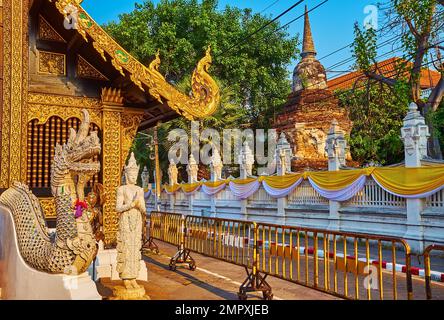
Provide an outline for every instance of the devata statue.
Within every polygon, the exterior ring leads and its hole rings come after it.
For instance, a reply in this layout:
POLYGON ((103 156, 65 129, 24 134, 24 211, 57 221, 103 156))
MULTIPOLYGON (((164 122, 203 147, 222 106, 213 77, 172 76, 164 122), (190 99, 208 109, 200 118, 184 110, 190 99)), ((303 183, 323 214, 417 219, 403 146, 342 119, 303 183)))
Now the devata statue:
POLYGON ((12 212, 21 255, 27 264, 31 267, 44 272, 53 273, 80 274, 85 272, 97 254, 97 246, 91 225, 86 213, 88 206, 84 194, 84 189, 87 183, 94 175, 100 171, 100 162, 93 159, 102 152, 100 141, 95 131, 89 133, 90 121, 87 110, 82 110, 83 118, 78 132, 71 128, 68 140, 63 146, 56 144, 54 160, 51 169, 51 189, 55 200, 56 212, 56 235, 49 234, 45 221, 43 211, 38 199, 25 184, 14 182, 12 187, 5 191, 0 197, 0 203, 8 207, 12 212))
POLYGON ((102 229, 103 227, 103 214, 101 209, 106 201, 106 196, 103 185, 99 183, 94 183, 92 190, 86 197, 87 206, 87 210, 86 212, 93 229, 93 233, 97 242, 104 241, 105 237, 102 229))
POLYGON ((146 210, 144 196, 144 190, 140 187, 136 185, 139 169, 133 153, 131 155, 125 170, 126 185, 119 187, 117 191, 117 196, 116 211, 120 213, 119 224, 119 228, 117 236, 117 271, 120 277, 124 282, 125 288, 128 290, 140 288, 136 281, 139 273, 141 257, 143 222, 143 218, 146 214, 146 210))

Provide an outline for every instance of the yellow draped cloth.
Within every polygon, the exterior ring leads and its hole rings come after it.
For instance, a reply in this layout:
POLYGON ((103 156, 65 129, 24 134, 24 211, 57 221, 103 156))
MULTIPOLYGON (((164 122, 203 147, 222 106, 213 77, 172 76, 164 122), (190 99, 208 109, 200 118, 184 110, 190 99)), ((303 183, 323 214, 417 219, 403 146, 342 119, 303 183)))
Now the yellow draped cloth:
POLYGON ((444 187, 444 165, 434 166, 415 168, 395 167, 369 168, 353 170, 332 171, 318 172, 306 172, 299 174, 291 174, 283 176, 278 176, 241 179, 225 180, 214 182, 199 182, 191 184, 183 184, 163 187, 170 193, 177 192, 180 188, 187 193, 191 193, 195 191, 203 184, 208 187, 217 188, 223 184, 227 184, 231 182, 238 185, 245 185, 256 181, 260 182, 264 181, 268 186, 274 189, 284 189, 288 188, 302 178, 306 179, 310 178, 313 183, 321 189, 329 191, 339 191, 346 188, 352 184, 363 175, 367 176, 371 175, 380 186, 389 192, 400 196, 411 197, 419 196, 423 197, 435 192, 444 187))
POLYGON ((363 175, 367 175, 368 171, 364 169, 360 169, 358 170, 330 171, 320 172, 305 172, 304 174, 307 178, 309 177, 319 188, 330 191, 334 191, 341 190, 349 186, 359 178, 363 175))
POLYGON ((201 182, 195 182, 197 183, 186 184, 182 184, 181 187, 182 191, 186 193, 191 193, 197 190, 202 184, 201 182))
MULTIPOLYGON (((233 182, 234 184, 243 185, 251 183, 256 181, 257 180, 259 179, 257 178, 249 178, 245 179, 234 179, 229 182, 233 182)), ((261 178, 260 176, 259 178, 261 178)))
POLYGON ((224 184, 227 184, 228 182, 228 180, 221 180, 217 181, 214 181, 216 182, 210 181, 203 182, 203 186, 204 185, 207 187, 212 188, 216 188, 224 184))
POLYGON ((168 193, 174 193, 178 191, 180 189, 181 185, 177 184, 173 185, 165 185, 164 188, 168 193))
POLYGON ((264 182, 270 187, 276 189, 286 189, 288 188, 301 179, 304 176, 301 174, 288 174, 290 175, 280 176, 264 177, 264 182))
POLYGON ((444 166, 435 166, 433 167, 407 168, 403 167, 383 168, 376 168, 373 170, 372 177, 385 189, 390 192, 403 196, 413 196, 426 194, 435 191, 444 186, 444 166))

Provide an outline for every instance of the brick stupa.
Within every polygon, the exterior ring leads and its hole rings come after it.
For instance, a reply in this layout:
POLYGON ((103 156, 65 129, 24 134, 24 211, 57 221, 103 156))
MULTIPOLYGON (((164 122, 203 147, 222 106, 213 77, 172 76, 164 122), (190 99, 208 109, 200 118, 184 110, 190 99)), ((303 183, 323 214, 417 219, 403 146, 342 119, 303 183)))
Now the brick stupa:
MULTIPOLYGON (((335 118, 346 136, 350 135, 352 124, 345 109, 339 107, 338 101, 332 92, 328 90, 326 72, 322 64, 316 59, 316 55, 307 8, 306 7, 305 17, 302 58, 294 70, 292 92, 282 110, 277 116, 274 126, 279 133, 284 132, 293 149, 294 158, 292 162, 292 170, 296 172, 306 170, 323 170, 327 168, 327 156, 325 150, 326 137, 333 121, 335 118)), ((352 160, 348 151, 347 160, 352 160)))

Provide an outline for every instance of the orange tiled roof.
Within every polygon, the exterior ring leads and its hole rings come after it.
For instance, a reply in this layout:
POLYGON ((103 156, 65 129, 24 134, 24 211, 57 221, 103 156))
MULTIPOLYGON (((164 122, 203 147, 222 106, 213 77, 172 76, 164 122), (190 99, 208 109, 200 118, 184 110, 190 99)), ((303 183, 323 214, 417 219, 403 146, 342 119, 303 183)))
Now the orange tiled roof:
MULTIPOLYGON (((363 72, 359 71, 355 71, 335 78, 328 81, 328 88, 331 90, 347 89, 351 89, 356 81, 363 76, 363 72)), ((379 66, 379 73, 389 78, 393 78, 397 75, 396 66, 403 60, 398 57, 394 57, 377 63, 378 68, 379 66)), ((427 89, 432 88, 436 86, 440 79, 441 75, 440 73, 429 69, 422 69, 421 72, 420 84, 422 89, 427 89)), ((406 62, 410 68, 412 66, 412 62, 406 62)))

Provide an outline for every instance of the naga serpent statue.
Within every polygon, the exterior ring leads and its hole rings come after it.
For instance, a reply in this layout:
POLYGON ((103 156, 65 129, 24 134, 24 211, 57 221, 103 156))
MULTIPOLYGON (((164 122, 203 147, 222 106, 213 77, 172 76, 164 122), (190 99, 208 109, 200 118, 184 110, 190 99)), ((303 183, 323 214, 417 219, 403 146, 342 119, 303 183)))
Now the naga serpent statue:
POLYGON ((62 146, 57 143, 51 170, 51 190, 55 199, 56 213, 56 234, 50 234, 47 228, 42 208, 38 199, 24 183, 16 182, 0 196, 0 202, 11 210, 14 219, 17 238, 21 255, 28 265, 40 271, 52 273, 79 274, 85 272, 97 254, 97 247, 89 217, 82 211, 88 206, 84 200, 84 189, 86 184, 94 175, 100 171, 100 161, 94 161, 94 157, 100 154, 101 150, 100 141, 95 130, 88 134, 90 125, 89 113, 82 109, 83 117, 78 133, 71 127, 68 141, 62 146))

